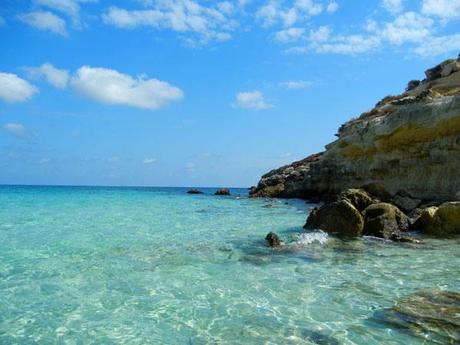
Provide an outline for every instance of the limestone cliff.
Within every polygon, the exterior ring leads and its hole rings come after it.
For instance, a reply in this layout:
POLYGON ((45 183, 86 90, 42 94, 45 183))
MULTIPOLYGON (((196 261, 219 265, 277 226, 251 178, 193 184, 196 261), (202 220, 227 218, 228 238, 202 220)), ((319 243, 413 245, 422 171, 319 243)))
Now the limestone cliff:
POLYGON ((369 184, 382 186, 392 195, 402 191, 415 198, 440 201, 458 199, 460 190, 460 57, 455 60, 448 60, 425 72, 427 78, 422 81, 411 81, 403 95, 385 97, 370 111, 342 125, 337 133, 338 139, 326 146, 325 152, 311 156, 299 161, 272 171, 262 177, 257 187, 250 192, 254 196, 291 197, 310 198, 333 194, 347 188, 354 188, 369 184))

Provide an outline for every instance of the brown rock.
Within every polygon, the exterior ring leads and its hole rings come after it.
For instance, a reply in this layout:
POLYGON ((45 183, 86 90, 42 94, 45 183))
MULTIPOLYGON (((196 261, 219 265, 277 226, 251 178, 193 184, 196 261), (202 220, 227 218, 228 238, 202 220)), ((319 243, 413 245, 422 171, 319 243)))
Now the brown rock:
POLYGON ((351 203, 345 200, 342 200, 323 205, 320 209, 313 209, 310 214, 304 227, 308 229, 319 229, 344 237, 359 237, 362 233, 364 224, 362 215, 360 213, 351 203))
POLYGON ((396 206, 386 203, 379 203, 368 206, 363 212, 364 220, 364 227, 363 234, 373 236, 389 239, 393 236, 400 236, 400 232, 408 230, 409 226, 409 218, 401 212, 396 206))

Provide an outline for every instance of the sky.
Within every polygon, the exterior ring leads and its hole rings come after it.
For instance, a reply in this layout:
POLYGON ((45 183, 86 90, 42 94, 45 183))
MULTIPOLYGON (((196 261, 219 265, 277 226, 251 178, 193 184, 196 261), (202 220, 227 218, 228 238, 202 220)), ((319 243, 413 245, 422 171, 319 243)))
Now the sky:
POLYGON ((457 57, 460 52, 460 0, 240 0, 230 1, 168 0, 2 0, 0 6, 0 184, 92 185, 133 186, 252 186, 267 171, 323 150, 325 145, 334 140, 338 127, 344 122, 370 109, 385 95, 401 93, 410 79, 424 79, 423 71, 448 58, 457 57))

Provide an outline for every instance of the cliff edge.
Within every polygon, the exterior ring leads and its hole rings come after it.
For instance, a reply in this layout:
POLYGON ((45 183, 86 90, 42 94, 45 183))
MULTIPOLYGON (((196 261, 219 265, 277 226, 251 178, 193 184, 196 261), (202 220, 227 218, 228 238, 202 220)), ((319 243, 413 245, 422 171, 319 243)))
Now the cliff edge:
POLYGON ((405 92, 397 96, 388 96, 379 101, 373 109, 343 124, 338 131, 338 139, 326 146, 326 150, 263 175, 257 186, 250 191, 253 197, 275 197, 315 199, 338 193, 344 189, 361 187, 366 185, 379 186, 391 195, 403 193, 417 199, 437 201, 454 200, 460 198, 460 55, 459 58, 447 60, 425 72, 426 77, 423 81, 411 80, 405 92))

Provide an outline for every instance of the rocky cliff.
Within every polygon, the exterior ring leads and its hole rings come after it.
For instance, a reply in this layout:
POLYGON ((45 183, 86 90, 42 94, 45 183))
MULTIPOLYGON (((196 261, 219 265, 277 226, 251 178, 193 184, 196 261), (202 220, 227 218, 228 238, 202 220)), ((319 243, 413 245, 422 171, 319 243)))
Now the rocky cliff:
POLYGON ((397 96, 388 96, 383 99, 371 110, 344 124, 339 128, 337 140, 326 146, 325 152, 310 156, 302 160, 269 172, 263 176, 257 186, 250 191, 253 196, 316 198, 337 193, 347 188, 357 188, 365 185, 378 187, 392 195, 408 196, 422 200, 431 200, 435 201, 454 200, 460 198, 460 55, 458 59, 448 60, 425 72, 426 78, 421 81, 410 81, 405 92, 397 96))

